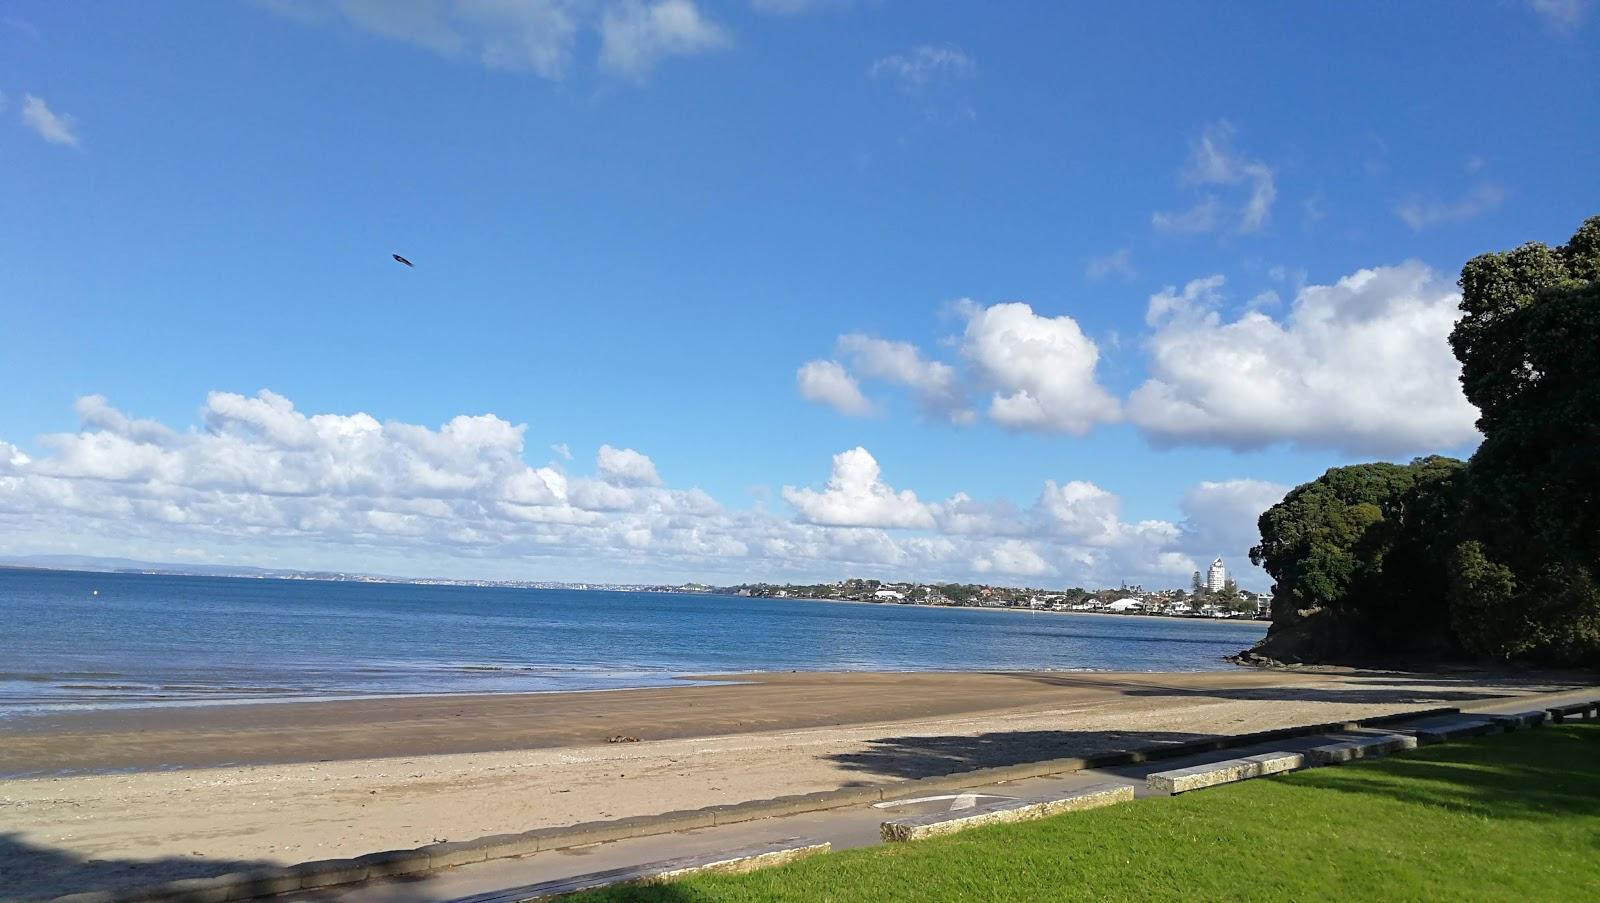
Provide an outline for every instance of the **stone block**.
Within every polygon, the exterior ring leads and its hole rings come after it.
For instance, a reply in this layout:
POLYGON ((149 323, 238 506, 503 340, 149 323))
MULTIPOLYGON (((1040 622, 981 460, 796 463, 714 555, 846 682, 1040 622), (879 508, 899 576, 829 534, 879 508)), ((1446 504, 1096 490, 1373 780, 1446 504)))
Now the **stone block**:
POLYGON ((1408 735, 1392 734, 1354 740, 1315 747, 1308 752, 1311 760, 1319 764, 1338 764, 1413 749, 1418 746, 1418 738, 1408 735))
POLYGON ((1483 735, 1500 731, 1502 726, 1492 719, 1463 719, 1463 720, 1410 728, 1408 732, 1414 734, 1421 743, 1430 744, 1439 743, 1483 735))
POLYGON ((1218 762, 1153 773, 1147 776, 1147 786, 1152 792, 1172 794, 1289 771, 1305 767, 1307 758, 1301 753, 1276 752, 1226 760, 1218 762))
POLYGON ((1488 716, 1489 720, 1493 721, 1500 725, 1506 730, 1526 729, 1541 726, 1548 720, 1548 713, 1544 710, 1532 710, 1515 713, 1493 714, 1488 716))
POLYGON ((880 835, 887 842, 905 842, 954 833, 976 827, 1037 819, 1069 812, 1101 807, 1132 800, 1134 796, 1134 787, 1125 784, 1101 783, 1060 795, 1001 801, 958 811, 907 817, 885 821, 880 826, 880 835))

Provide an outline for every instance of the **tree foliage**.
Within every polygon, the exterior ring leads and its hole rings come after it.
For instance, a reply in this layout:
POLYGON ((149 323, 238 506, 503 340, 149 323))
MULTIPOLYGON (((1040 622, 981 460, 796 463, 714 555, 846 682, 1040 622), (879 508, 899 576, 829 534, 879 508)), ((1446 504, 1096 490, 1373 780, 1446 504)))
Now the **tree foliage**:
POLYGON ((1472 259, 1461 271, 1462 316, 1450 336, 1466 396, 1479 410, 1483 442, 1467 464, 1439 457, 1419 459, 1406 466, 1381 463, 1336 468, 1292 491, 1259 519, 1262 541, 1250 555, 1274 577, 1273 629, 1263 649, 1276 656, 1348 660, 1418 653, 1528 660, 1559 664, 1600 664, 1600 325, 1600 216, 1586 221, 1566 245, 1553 249, 1537 243, 1472 259))

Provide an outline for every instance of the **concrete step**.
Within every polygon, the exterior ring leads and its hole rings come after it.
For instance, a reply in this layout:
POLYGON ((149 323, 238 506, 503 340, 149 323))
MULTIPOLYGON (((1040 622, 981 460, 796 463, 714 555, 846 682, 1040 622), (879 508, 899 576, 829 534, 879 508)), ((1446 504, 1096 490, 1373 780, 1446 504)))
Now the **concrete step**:
POLYGON ((1398 729, 1403 733, 1413 734, 1422 744, 1434 744, 1499 732, 1504 728, 1491 718, 1463 718, 1463 719, 1431 723, 1409 728, 1398 729))
POLYGON ((1275 752, 1265 754, 1241 757, 1208 764, 1154 773, 1147 776, 1147 786, 1152 792, 1172 794, 1304 768, 1308 760, 1303 753, 1275 752))
POLYGON ((1499 724, 1507 731, 1532 728, 1540 726, 1546 723, 1549 717, 1548 711, 1543 710, 1532 710, 1514 713, 1491 714, 1486 717, 1499 724))
POLYGON ((1023 821, 1131 801, 1134 797, 1134 787, 1127 784, 1103 783, 1088 786, 1063 795, 1017 799, 986 804, 963 810, 900 818, 881 822, 880 836, 887 842, 906 842, 944 835, 982 826, 1023 821))
POLYGON ((1330 744, 1313 748, 1308 752, 1312 760, 1320 764, 1337 764, 1386 755, 1395 752, 1414 749, 1418 746, 1418 739, 1414 736, 1399 734, 1390 734, 1330 744))
POLYGON ((741 873, 788 863, 800 858, 830 851, 830 843, 803 838, 791 838, 756 846, 660 861, 634 866, 590 873, 456 899, 449 903, 525 903, 620 884, 646 884, 704 872, 741 873))

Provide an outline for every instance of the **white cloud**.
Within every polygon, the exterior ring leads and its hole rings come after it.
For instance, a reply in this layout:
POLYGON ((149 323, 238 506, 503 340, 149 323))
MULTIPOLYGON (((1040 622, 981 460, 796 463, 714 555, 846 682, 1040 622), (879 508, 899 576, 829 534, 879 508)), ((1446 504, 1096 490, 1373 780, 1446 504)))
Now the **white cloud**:
POLYGON ((834 455, 832 473, 823 491, 785 486, 781 493, 803 521, 819 525, 891 528, 930 528, 935 524, 931 509, 919 501, 912 490, 896 491, 883 482, 877 461, 865 448, 857 447, 834 455))
POLYGON ((973 392, 990 392, 987 414, 997 424, 1013 429, 1082 434, 1119 416, 1118 403, 1096 380, 1099 350, 1070 317, 1040 317, 1025 303, 1001 303, 986 308, 964 298, 955 307, 968 321, 958 344, 965 372, 948 363, 928 358, 916 345, 852 333, 839 336, 835 354, 849 364, 817 359, 804 365, 796 376, 807 399, 826 403, 847 414, 869 414, 875 408, 861 392, 856 376, 881 380, 909 388, 926 414, 959 425, 971 424, 978 416, 968 402, 973 392))
POLYGON ((1041 317, 1025 303, 1003 303, 984 308, 967 303, 968 321, 960 349, 982 384, 993 390, 988 413, 993 421, 1009 428, 1083 434, 1099 424, 1118 419, 1119 405, 1097 382, 1098 348, 1069 316, 1041 317))
POLYGON ((1190 157, 1181 176, 1183 182, 1200 190, 1200 196, 1189 208, 1178 211, 1158 211, 1152 215, 1152 225, 1163 231, 1200 233, 1229 228, 1245 233, 1258 231, 1265 225, 1277 196, 1274 170, 1263 162, 1237 153, 1231 146, 1235 129, 1226 120, 1208 125, 1191 148, 1190 157), (1226 199, 1207 189, 1213 187, 1231 188, 1232 198, 1226 199))
POLYGON ((1528 6, 1545 21, 1546 25, 1556 32, 1570 32, 1580 25, 1588 13, 1589 0, 1528 0, 1528 6))
POLYGON ((550 447, 553 452, 562 459, 569 461, 573 460, 573 455, 566 443, 553 443, 550 447))
POLYGON ((906 93, 918 94, 936 82, 969 78, 976 73, 976 63, 959 48, 953 45, 936 46, 924 45, 914 48, 910 53, 889 55, 875 60, 869 70, 869 75, 874 78, 891 80, 906 93))
POLYGON ((1204 481, 1188 489, 1178 504, 1185 517, 1182 523, 1185 547, 1203 557, 1222 555, 1241 562, 1234 567, 1242 568, 1248 549, 1259 541, 1258 519, 1265 510, 1282 500, 1291 487, 1271 482, 1251 479, 1236 479, 1224 481, 1204 481))
POLYGON ((1137 278, 1137 271, 1133 265, 1131 249, 1124 247, 1103 256, 1091 258, 1086 264, 1085 275, 1091 279, 1102 279, 1114 275, 1129 280, 1137 278))
POLYGON ((934 416, 960 423, 971 420, 971 412, 967 410, 966 396, 954 367, 944 363, 926 359, 915 345, 905 342, 893 342, 858 334, 848 334, 838 338, 836 350, 839 356, 850 360, 853 371, 869 378, 880 379, 909 388, 915 393, 925 411, 934 416))
POLYGON ((1033 544, 1020 540, 1011 539, 1000 542, 974 560, 972 569, 981 574, 998 573, 1021 576, 1040 576, 1056 574, 1057 570, 1044 558, 1033 544))
POLYGON ((608 445, 602 445, 597 454, 597 471, 601 478, 616 485, 631 486, 658 486, 662 483, 652 460, 647 456, 631 448, 618 449, 608 445))
POLYGON ((413 45, 445 57, 473 59, 489 69, 534 72, 546 78, 562 78, 570 69, 580 34, 592 29, 599 34, 601 68, 640 79, 664 57, 709 50, 727 43, 727 33, 703 16, 691 0, 659 0, 653 3, 631 0, 603 5, 589 0, 407 0, 403 3, 386 0, 260 0, 269 10, 305 25, 344 24, 379 37, 413 45))
POLYGON ((751 0, 751 7, 758 12, 777 15, 797 15, 827 10, 842 9, 852 5, 853 0, 751 0))
POLYGON ((1216 197, 1207 195, 1190 207, 1181 211, 1159 211, 1152 214, 1152 224, 1160 231, 1184 233, 1203 233, 1215 231, 1221 226, 1224 214, 1223 204, 1216 197))
POLYGON ((1498 208, 1504 201, 1507 193, 1500 186, 1486 182, 1478 185, 1458 200, 1449 202, 1412 196, 1395 208, 1395 214, 1415 232, 1439 224, 1466 221, 1498 208))
POLYGON ((796 373, 797 386, 804 399, 828 405, 843 414, 850 416, 866 416, 875 412, 875 405, 862 393, 858 381, 837 362, 829 360, 812 360, 801 366, 796 373))
POLYGON ((1123 525, 1120 519, 1120 498, 1088 481, 1071 481, 1059 485, 1053 480, 1048 479, 1036 505, 1036 512, 1048 532, 1067 536, 1076 542, 1093 546, 1103 546, 1115 543, 1123 532, 1123 525))
POLYGON ((79 146, 79 137, 76 131, 76 122, 73 116, 54 112, 44 100, 31 94, 25 94, 21 110, 21 117, 23 122, 47 142, 74 147, 79 146))
POLYGON ((646 76, 660 60, 668 56, 692 54, 722 47, 729 43, 728 35, 721 27, 707 19, 690 0, 658 0, 648 3, 637 0, 624 0, 605 13, 600 26, 601 41, 600 64, 605 69, 636 78, 646 76))
POLYGON ((1362 454, 1401 454, 1455 447, 1476 440, 1475 411, 1465 400, 1458 382, 1459 368, 1446 340, 1458 313, 1459 295, 1423 264, 1413 261, 1398 265, 1361 270, 1330 286, 1303 286, 1282 321, 1255 309, 1227 322, 1217 310, 1222 276, 1191 282, 1181 294, 1171 287, 1150 298, 1147 320, 1155 330, 1147 342, 1150 378, 1128 398, 1129 418, 1159 444, 1198 444, 1250 449, 1283 443, 1362 454))
POLYGON ((923 502, 913 490, 890 487, 873 456, 860 447, 835 455, 831 477, 822 489, 783 488, 794 517, 725 509, 701 489, 665 487, 648 456, 635 450, 602 446, 590 476, 524 463, 526 428, 491 414, 457 416, 434 428, 352 414, 304 414, 284 397, 265 391, 249 396, 219 392, 208 395, 195 426, 177 427, 129 416, 96 395, 79 400, 80 431, 42 438, 36 455, 0 441, 0 554, 64 551, 170 560, 170 549, 187 549, 184 558, 267 565, 401 573, 590 580, 784 579, 813 580, 859 575, 883 579, 1027 581, 1045 575, 1061 585, 1114 585, 1125 578, 1181 586, 1196 545, 1206 557, 1219 551, 1206 523, 1254 519, 1250 500, 1230 506, 1214 500, 1234 484, 1203 484, 1184 497, 1185 522, 1121 520, 1119 498, 1085 480, 1046 481, 1037 501, 1024 511, 1005 499, 978 500, 957 492, 944 502, 923 502))

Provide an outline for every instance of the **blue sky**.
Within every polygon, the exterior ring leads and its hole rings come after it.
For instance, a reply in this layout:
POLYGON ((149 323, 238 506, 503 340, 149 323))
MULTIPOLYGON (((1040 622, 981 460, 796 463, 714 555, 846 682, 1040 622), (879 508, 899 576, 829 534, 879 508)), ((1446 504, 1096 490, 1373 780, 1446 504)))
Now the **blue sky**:
POLYGON ((1253 512, 1332 464, 1471 451, 1476 438, 1444 343, 1456 270, 1474 253, 1567 237, 1600 198, 1600 83, 1594 3, 1571 1, 1382 4, 923 4, 838 0, 411 0, 72 5, 22 0, 0 19, 0 305, 5 353, 0 359, 0 554, 70 552, 430 573, 575 579, 938 577, 1042 584, 1187 583, 1187 568, 1220 553, 1243 575, 1253 512), (472 440, 440 429, 458 415, 491 415, 508 428, 472 440))

